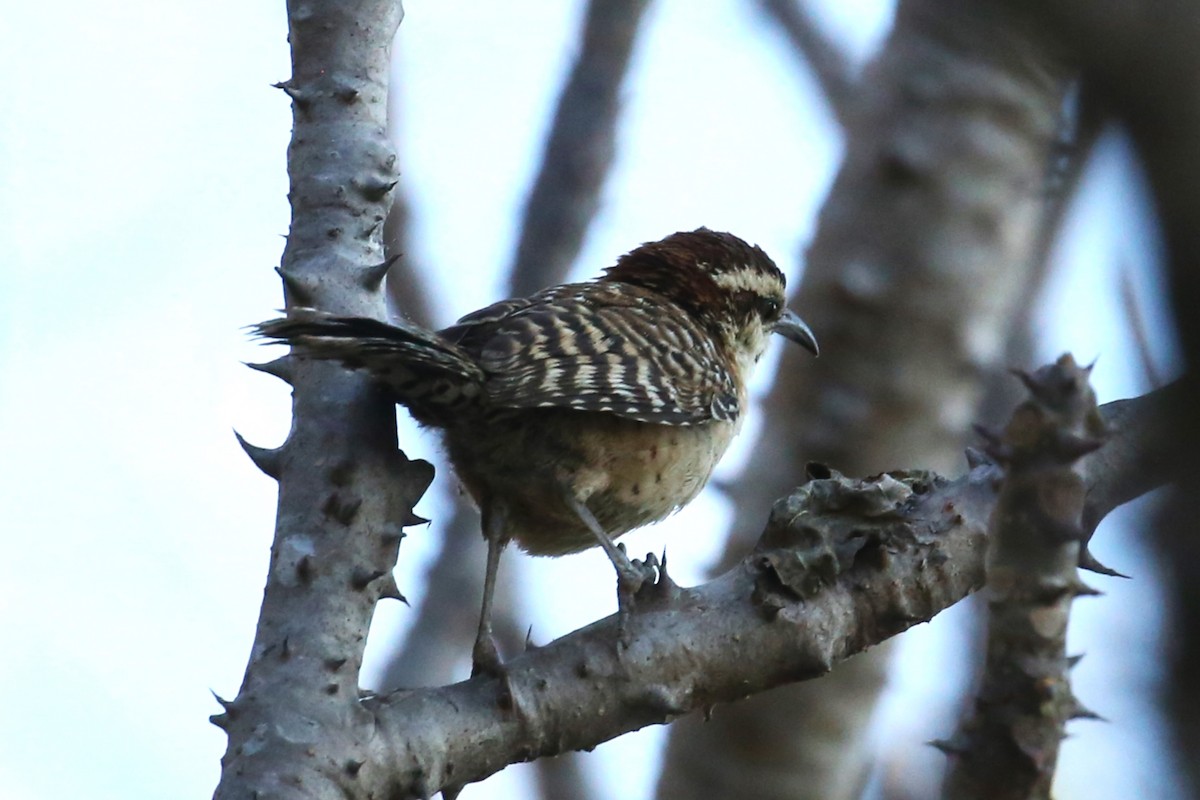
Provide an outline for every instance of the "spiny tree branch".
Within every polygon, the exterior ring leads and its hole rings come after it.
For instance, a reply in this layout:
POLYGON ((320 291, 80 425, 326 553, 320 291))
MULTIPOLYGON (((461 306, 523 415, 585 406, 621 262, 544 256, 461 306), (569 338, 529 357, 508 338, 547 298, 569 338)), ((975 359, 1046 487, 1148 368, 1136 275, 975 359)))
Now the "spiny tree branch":
MULTIPOLYGON (((784 684, 820 676, 845 659, 937 614, 982 585, 986 524, 994 506, 1000 471, 989 461, 952 482, 929 472, 894 473, 859 482, 816 469, 817 477, 777 504, 755 552, 721 577, 693 589, 680 589, 665 575, 639 599, 640 612, 630 621, 631 647, 618 651, 615 616, 605 619, 509 661, 505 678, 481 677, 448 687, 399 692, 366 700, 362 706, 373 718, 372 760, 392 770, 398 797, 425 797, 442 787, 480 780, 508 764, 574 749, 588 749, 621 734, 784 684)), ((1128 402, 1124 418, 1128 423, 1153 410, 1159 398, 1153 394, 1128 402)), ((1089 494, 1102 517, 1124 493, 1095 490, 1089 494)), ((1086 483, 1121 464, 1083 469, 1086 483)), ((1113 442, 1138 433, 1140 426, 1114 427, 1113 442)))

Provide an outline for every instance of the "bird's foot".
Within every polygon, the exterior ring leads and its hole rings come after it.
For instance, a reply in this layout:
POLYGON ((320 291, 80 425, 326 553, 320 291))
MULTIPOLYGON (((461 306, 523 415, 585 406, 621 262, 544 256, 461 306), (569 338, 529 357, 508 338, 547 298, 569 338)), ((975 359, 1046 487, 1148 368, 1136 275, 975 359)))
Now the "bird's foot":
POLYGON ((495 641, 490 631, 481 631, 474 644, 472 654, 472 667, 471 674, 472 678, 482 675, 494 677, 503 677, 506 671, 497 648, 495 641))
POLYGON ((619 555, 611 560, 617 572, 618 582, 618 597, 627 596, 632 600, 641 592, 647 583, 654 584, 659 573, 660 564, 657 557, 649 552, 645 560, 629 559, 624 543, 615 545, 619 555))
POLYGON ((632 616, 637 607, 640 596, 644 595, 648 588, 656 586, 658 577, 664 575, 660 561, 653 553, 648 553, 645 560, 629 559, 623 543, 616 546, 620 557, 612 559, 618 578, 617 588, 618 610, 618 640, 623 647, 628 648, 632 640, 629 623, 632 616))

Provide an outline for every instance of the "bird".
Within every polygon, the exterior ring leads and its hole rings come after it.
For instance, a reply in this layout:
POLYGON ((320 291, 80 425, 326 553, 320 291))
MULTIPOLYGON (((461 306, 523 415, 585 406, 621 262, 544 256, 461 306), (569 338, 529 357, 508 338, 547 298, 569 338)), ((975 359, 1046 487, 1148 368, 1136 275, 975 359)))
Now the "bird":
POLYGON ((591 281, 556 285, 528 296, 504 300, 468 314, 441 331, 300 307, 255 327, 257 335, 272 342, 290 344, 299 357, 333 361, 371 375, 421 425, 439 431, 448 460, 466 492, 480 509, 488 553, 479 626, 472 654, 473 674, 497 672, 501 663, 491 633, 492 600, 501 553, 511 540, 532 555, 560 556, 600 545, 613 563, 618 577, 619 630, 624 631, 638 590, 647 578, 647 565, 631 561, 614 540, 622 534, 661 520, 689 503, 701 491, 746 417, 749 379, 775 332, 818 355, 818 343, 810 327, 785 305, 786 278, 764 250, 732 234, 703 228, 675 233, 631 250, 591 281))

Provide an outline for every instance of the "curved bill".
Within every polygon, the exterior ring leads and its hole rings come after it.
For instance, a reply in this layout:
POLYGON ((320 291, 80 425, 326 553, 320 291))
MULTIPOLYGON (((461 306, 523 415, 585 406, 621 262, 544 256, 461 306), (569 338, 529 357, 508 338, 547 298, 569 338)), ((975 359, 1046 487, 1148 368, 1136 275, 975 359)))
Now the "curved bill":
POLYGON ((816 339, 811 329, 795 312, 785 308, 783 312, 772 328, 772 332, 780 334, 786 338, 804 347, 815 355, 819 355, 819 347, 816 339))

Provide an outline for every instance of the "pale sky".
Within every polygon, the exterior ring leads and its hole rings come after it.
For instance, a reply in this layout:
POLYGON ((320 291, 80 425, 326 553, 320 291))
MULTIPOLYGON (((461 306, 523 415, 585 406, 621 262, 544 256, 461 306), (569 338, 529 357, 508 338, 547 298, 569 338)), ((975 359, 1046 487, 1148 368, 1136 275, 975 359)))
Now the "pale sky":
MULTIPOLYGON (((275 485, 250 465, 232 437, 234 427, 264 447, 280 443, 289 426, 287 387, 240 364, 265 358, 242 330, 283 303, 275 273, 288 223, 284 156, 290 130, 288 99, 269 85, 289 75, 283 3, 67 3, 9 8, 0 39, 0 241, 0 431, 4 558, 0 560, 0 708, 0 796, 12 800, 203 797, 214 788, 225 735, 206 721, 218 709, 208 690, 236 696, 252 639, 273 525, 275 485)), ((638 243, 702 224, 733 231, 762 245, 793 276, 841 152, 836 130, 782 42, 749 3, 730 0, 659 0, 651 10, 633 67, 617 165, 578 271, 589 276, 638 243)), ((515 223, 573 43, 584 3, 523 0, 503 4, 409 0, 398 48, 403 186, 415 208, 415 255, 445 291, 440 310, 447 321, 497 297, 516 237, 515 223)), ((1078 605, 1072 648, 1091 654, 1075 672, 1078 694, 1113 724, 1075 724, 1063 752, 1062 785, 1084 785, 1090 797, 1170 796, 1157 777, 1160 732, 1147 717, 1144 694, 1155 656, 1153 571, 1133 529, 1107 527, 1096 539, 1101 559, 1138 577, 1136 581, 1091 580, 1110 594, 1078 605)), ((1114 295, 1117 269, 1153 267, 1154 244, 1124 144, 1114 136, 1100 151, 1056 255, 1063 268, 1044 301, 1042 355, 1101 356, 1094 378, 1103 401, 1145 390, 1114 295)), ((878 730, 881 741, 911 743, 913 758, 938 758, 920 743, 947 733, 943 721, 910 713, 942 684, 953 621, 940 619, 908 635, 878 730)), ((530 622, 543 642, 613 611, 612 573, 599 550, 551 561, 511 554, 504 563, 544 596, 571 597, 530 622)), ((727 508, 710 492, 669 522, 629 536, 630 552, 670 550, 676 579, 698 583, 719 545, 715 534, 727 508)), ((653 728, 600 747, 590 762, 595 775, 620 760, 625 777, 615 798, 649 798, 663 728, 653 728)), ((887 31, 888 2, 837 3, 827 22, 856 57, 864 57, 887 31)), ((410 534, 401 552, 398 583, 411 597, 438 533, 439 508, 422 507, 435 523, 410 534)), ((528 772, 519 766, 468 792, 477 799, 524 796, 528 772)), ((372 632, 374 664, 411 612, 385 602, 372 632)), ((405 425, 401 443, 411 457, 432 457, 436 442, 405 425)), ((1137 283, 1152 320, 1161 319, 1154 279, 1137 283)))

